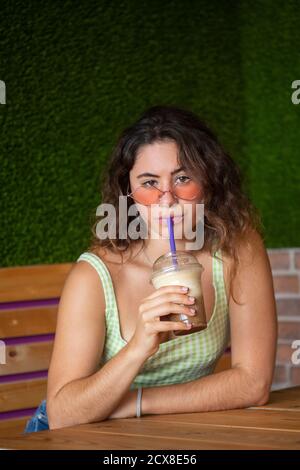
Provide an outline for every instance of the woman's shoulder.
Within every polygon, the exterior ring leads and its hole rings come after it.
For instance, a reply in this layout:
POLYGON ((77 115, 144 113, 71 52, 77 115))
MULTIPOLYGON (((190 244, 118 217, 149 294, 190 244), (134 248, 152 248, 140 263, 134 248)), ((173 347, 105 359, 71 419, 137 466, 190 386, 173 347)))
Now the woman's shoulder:
POLYGON ((118 280, 121 274, 122 273, 126 273, 129 268, 130 268, 131 264, 129 260, 129 255, 128 251, 119 251, 121 252, 114 251, 106 247, 99 246, 92 249, 89 249, 88 253, 93 255, 96 260, 98 259, 100 263, 104 264, 112 279, 114 281, 118 280))
POLYGON ((125 249, 116 249, 114 250, 110 248, 101 246, 94 247, 89 250, 89 252, 95 255, 103 261, 107 266, 115 269, 122 268, 130 265, 139 264, 140 244, 135 244, 125 249))
POLYGON ((102 289, 99 289, 99 274, 92 265, 84 260, 80 260, 73 264, 65 280, 61 296, 64 304, 68 299, 68 305, 73 306, 82 302, 82 298, 86 301, 87 297, 91 303, 96 305, 101 308, 105 306, 104 299, 104 293, 102 289))
POLYGON ((230 253, 226 250, 220 248, 217 252, 217 258, 221 260, 223 273, 226 289, 227 296, 229 299, 232 288, 232 284, 235 279, 238 283, 239 274, 240 272, 248 269, 257 263, 258 259, 260 262, 264 259, 268 263, 268 257, 262 235, 256 229, 251 228, 242 236, 235 240, 234 247, 234 253, 230 253))
POLYGON ((100 247, 95 247, 88 250, 88 253, 93 255, 97 257, 99 259, 108 267, 119 266, 123 265, 126 260, 126 254, 122 256, 121 252, 117 252, 112 250, 112 249, 106 247, 98 246, 100 247))
POLYGON ((223 262, 227 267, 229 271, 233 269, 238 261, 238 264, 252 262, 254 258, 261 255, 266 253, 265 243, 262 235, 255 229, 249 229, 246 233, 235 240, 234 245, 234 249, 236 256, 236 258, 225 250, 220 249, 218 250, 223 262))
POLYGON ((248 263, 252 264, 258 257, 267 256, 267 253, 264 240, 262 234, 260 234, 258 230, 254 229, 249 229, 244 236, 237 241, 236 246, 236 250, 239 262, 242 264, 248 264, 248 263))

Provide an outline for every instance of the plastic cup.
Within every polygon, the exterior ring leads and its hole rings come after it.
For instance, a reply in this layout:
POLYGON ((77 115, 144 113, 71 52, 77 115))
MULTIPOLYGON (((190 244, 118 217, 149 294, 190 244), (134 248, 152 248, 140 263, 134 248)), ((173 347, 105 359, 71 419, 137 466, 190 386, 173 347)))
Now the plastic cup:
POLYGON ((177 285, 189 287, 188 295, 195 297, 195 303, 190 305, 191 308, 195 308, 196 312, 194 316, 188 316, 184 314, 174 313, 170 313, 167 317, 168 320, 175 321, 182 321, 186 323, 191 323, 192 327, 188 330, 174 330, 173 333, 176 336, 190 334, 205 329, 207 325, 205 309, 203 298, 201 282, 201 276, 204 268, 192 254, 182 251, 178 251, 175 253, 169 252, 161 256, 154 262, 150 281, 155 289, 165 286, 172 285, 177 285), (176 257, 176 263, 174 263, 174 257, 176 257))

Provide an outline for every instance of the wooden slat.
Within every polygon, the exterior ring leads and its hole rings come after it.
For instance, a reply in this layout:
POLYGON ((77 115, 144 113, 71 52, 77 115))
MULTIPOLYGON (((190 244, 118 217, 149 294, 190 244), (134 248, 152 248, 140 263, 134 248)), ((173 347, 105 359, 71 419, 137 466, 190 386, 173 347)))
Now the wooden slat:
POLYGON ((0 412, 4 412, 37 407, 42 400, 46 398, 47 386, 47 378, 42 378, 38 379, 32 379, 0 384, 0 412))
POLYGON ((5 268, 0 269, 0 302, 6 302, 52 298, 60 297, 65 280, 73 265, 73 263, 67 263, 63 264, 41 265, 5 268))
POLYGON ((13 345, 8 345, 6 348, 6 364, 0 365, 0 376, 20 373, 31 372, 42 370, 47 370, 49 366, 53 347, 53 341, 46 341, 44 342, 36 342, 13 345))
POLYGON ((8 310, 0 310, 0 338, 7 338, 25 336, 29 336, 55 333, 58 307, 54 305, 52 306, 23 308, 8 310))
POLYGON ((21 435, 25 429, 27 421, 29 420, 32 415, 32 414, 27 417, 17 418, 5 420, 0 420, 0 438, 11 438, 16 436, 16 437, 21 435))
POLYGON ((229 352, 225 353, 224 353, 219 360, 214 371, 214 373, 217 373, 231 368, 231 353, 229 352))

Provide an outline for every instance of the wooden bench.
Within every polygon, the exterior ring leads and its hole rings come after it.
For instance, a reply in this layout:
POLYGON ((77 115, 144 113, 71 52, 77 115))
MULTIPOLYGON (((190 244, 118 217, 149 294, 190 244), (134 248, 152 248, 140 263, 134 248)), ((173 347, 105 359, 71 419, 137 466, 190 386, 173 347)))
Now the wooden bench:
MULTIPOLYGON (((59 299, 64 283, 73 264, 66 264, 40 265, 0 269, 0 337, 5 347, 6 364, 0 364, 0 435, 15 435, 23 432, 27 421, 33 414, 42 399, 46 398, 47 373, 52 352, 59 299)), ((230 352, 228 349, 218 362, 214 373, 230 368, 230 352)))
POLYGON ((0 364, 0 434, 11 435, 23 432, 26 422, 30 418, 42 399, 46 398, 47 373, 52 351, 56 322, 58 303, 65 280, 73 264, 54 264, 7 268, 0 269, 0 337, 4 342, 5 348, 6 364, 0 364))

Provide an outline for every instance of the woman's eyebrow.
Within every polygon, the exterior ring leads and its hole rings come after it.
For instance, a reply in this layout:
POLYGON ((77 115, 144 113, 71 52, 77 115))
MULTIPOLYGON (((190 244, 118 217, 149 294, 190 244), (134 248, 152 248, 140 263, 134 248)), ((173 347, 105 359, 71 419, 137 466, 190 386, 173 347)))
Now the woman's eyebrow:
MULTIPOLYGON (((161 176, 149 173, 143 173, 139 175, 138 174, 137 178, 146 177, 146 176, 149 177, 154 177, 158 178, 161 176)), ((170 173, 172 174, 172 175, 179 172, 180 171, 185 170, 185 167, 181 166, 183 167, 181 167, 177 169, 170 173)))

